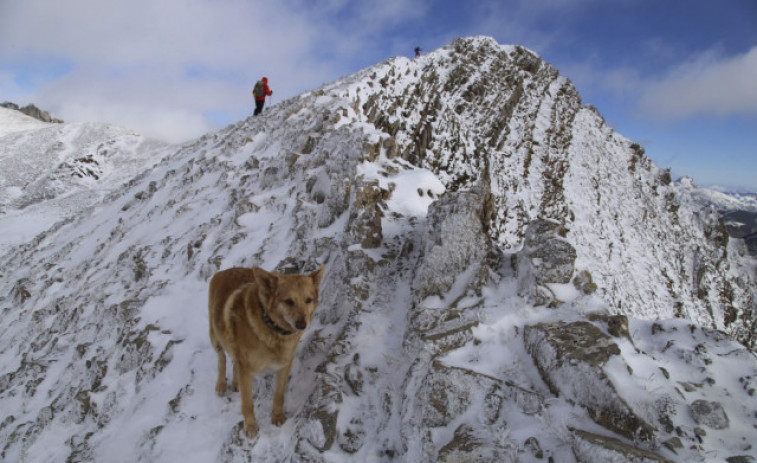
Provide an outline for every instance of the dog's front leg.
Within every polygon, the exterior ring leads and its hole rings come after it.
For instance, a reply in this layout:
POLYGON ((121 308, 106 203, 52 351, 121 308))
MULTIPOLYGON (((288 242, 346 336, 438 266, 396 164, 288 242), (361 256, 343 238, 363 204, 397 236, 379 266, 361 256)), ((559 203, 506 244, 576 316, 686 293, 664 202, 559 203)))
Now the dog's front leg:
POLYGON ((238 362, 236 366, 238 377, 239 387, 241 399, 241 407, 244 420, 244 429, 247 435, 251 438, 255 437, 259 431, 259 427, 256 421, 254 413, 254 406, 252 385, 253 377, 257 372, 252 371, 249 367, 242 362, 238 362))
POLYGON ((287 365, 276 372, 276 385, 272 409, 272 423, 276 426, 280 426, 284 424, 286 420, 286 417, 283 410, 287 381, 292 365, 292 360, 290 360, 287 365))

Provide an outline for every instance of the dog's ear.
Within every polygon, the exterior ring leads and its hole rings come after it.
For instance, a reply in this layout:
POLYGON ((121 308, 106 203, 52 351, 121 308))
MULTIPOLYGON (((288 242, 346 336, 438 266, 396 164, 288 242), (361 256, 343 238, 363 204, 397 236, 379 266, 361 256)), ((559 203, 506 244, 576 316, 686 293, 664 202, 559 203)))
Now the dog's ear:
POLYGON ((266 299, 270 297, 275 291, 277 286, 277 278, 275 274, 268 272, 263 269, 259 267, 254 267, 253 271, 255 279, 259 286, 259 290, 266 299))
POLYGON ((317 270, 311 273, 310 276, 312 279, 316 288, 319 286, 323 276, 325 267, 324 265, 320 265, 322 266, 317 270))

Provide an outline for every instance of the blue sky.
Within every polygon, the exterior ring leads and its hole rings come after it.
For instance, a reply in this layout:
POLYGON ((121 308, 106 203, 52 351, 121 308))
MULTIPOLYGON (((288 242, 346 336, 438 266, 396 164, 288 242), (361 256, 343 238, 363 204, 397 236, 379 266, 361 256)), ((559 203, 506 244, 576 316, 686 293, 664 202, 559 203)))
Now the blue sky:
POLYGON ((266 74, 274 91, 272 104, 396 55, 410 56, 415 45, 429 52, 460 36, 489 35, 502 44, 519 44, 534 50, 575 83, 585 103, 594 105, 618 132, 642 144, 657 166, 670 167, 674 176, 689 175, 700 185, 757 190, 757 0, 577 0, 435 1, 413 0, 354 1, 340 0, 129 0, 0 0, 0 99, 23 104, 32 102, 68 121, 102 121, 128 126, 146 135, 170 141, 187 140, 248 116, 252 110, 251 89, 255 80, 266 74))

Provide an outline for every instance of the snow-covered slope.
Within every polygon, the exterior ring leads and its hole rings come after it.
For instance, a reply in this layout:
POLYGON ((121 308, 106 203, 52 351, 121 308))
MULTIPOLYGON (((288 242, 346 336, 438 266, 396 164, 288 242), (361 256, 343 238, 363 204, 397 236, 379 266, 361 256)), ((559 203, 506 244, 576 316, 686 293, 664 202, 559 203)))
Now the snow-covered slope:
POLYGON ((38 121, 19 112, 0 107, 0 225, 5 235, 0 243, 0 252, 30 239, 56 222, 77 215, 79 211, 94 203, 159 160, 165 153, 163 143, 147 139, 130 130, 111 125, 90 123, 50 124, 38 121))
MULTIPOLYGON (((570 82, 528 50, 473 37, 412 60, 395 58, 273 107, 263 114, 169 151, 143 146, 133 150, 149 167, 133 177, 0 257, 0 410, 0 459, 15 461, 599 461, 706 461, 755 456, 756 365, 753 354, 731 338, 751 344, 755 277, 716 219, 678 202, 678 192, 636 146, 607 127, 595 110, 583 106, 570 82), (289 420, 280 429, 271 425, 272 376, 257 377, 254 386, 260 436, 251 442, 242 434, 239 395, 214 396, 215 356, 207 339, 206 283, 216 270, 240 264, 301 273, 322 264, 327 266, 317 318, 298 350, 284 408, 289 420)), ((53 209, 57 203, 43 198, 34 207, 53 209)))
POLYGON ((40 121, 15 110, 2 107, 0 107, 0 137, 16 132, 35 129, 50 126, 51 124, 40 121))

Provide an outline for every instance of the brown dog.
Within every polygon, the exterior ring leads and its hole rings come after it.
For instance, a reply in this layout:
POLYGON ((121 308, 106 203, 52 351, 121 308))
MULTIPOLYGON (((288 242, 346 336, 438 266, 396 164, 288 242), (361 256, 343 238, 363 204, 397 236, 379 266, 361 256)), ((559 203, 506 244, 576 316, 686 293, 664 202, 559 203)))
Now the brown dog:
POLYGON ((317 271, 306 275, 284 275, 259 268, 233 268, 217 272, 211 279, 209 287, 209 310, 210 340, 218 355, 218 374, 215 392, 221 397, 227 389, 225 352, 229 353, 233 361, 232 390, 241 390, 241 403, 245 433, 253 438, 259 430, 254 414, 252 382, 254 376, 265 369, 271 369, 277 372, 272 411, 272 423, 278 427, 286 421, 283 409, 286 384, 298 342, 306 328, 310 325, 312 316, 318 304, 319 285, 325 269, 322 265, 317 271))

